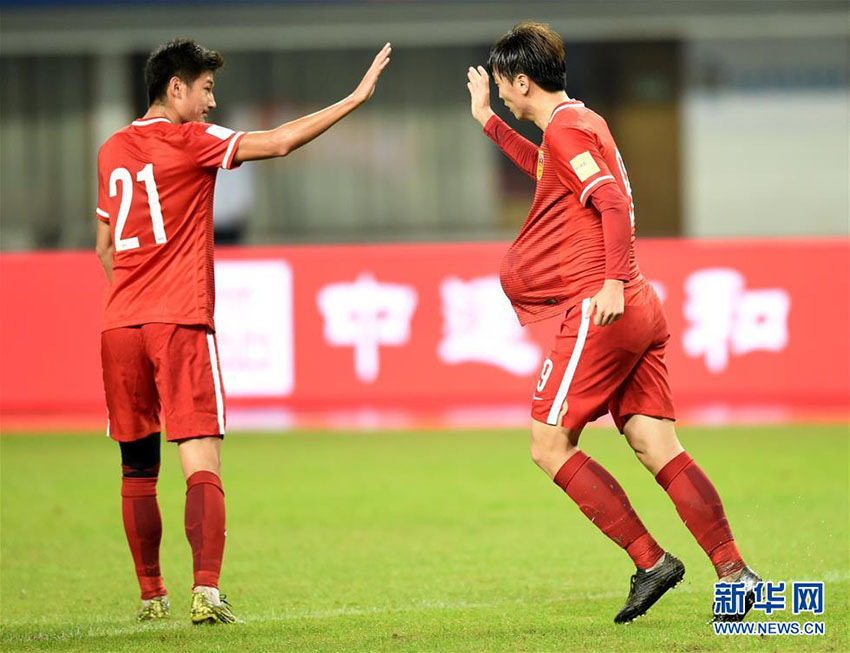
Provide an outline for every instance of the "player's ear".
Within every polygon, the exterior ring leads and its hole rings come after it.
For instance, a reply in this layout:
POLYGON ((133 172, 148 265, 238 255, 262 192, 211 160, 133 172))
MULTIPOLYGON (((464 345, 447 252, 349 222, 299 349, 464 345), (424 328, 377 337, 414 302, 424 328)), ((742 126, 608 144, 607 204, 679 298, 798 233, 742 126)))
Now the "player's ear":
POLYGON ((184 85, 182 81, 179 77, 175 75, 169 80, 168 89, 168 94, 172 96, 176 99, 182 99, 182 95, 184 90, 184 85))
POLYGON ((530 89, 529 84, 529 79, 527 75, 521 73, 517 75, 514 81, 514 84, 521 94, 527 95, 530 89))

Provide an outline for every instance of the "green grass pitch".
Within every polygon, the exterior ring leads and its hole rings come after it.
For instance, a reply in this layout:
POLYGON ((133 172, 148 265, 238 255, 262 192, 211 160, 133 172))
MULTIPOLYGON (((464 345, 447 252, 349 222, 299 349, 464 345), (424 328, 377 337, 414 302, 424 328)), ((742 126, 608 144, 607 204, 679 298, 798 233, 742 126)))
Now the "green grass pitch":
MULTIPOLYGON (((848 426, 681 428, 681 440, 718 486, 743 555, 768 580, 826 580, 825 637, 715 637, 708 622, 714 577, 710 565, 677 516, 669 500, 612 429, 588 429, 581 445, 620 480, 650 531, 688 566, 685 581, 635 624, 617 627, 611 620, 625 598, 632 568, 626 555, 589 524, 572 503, 529 460, 526 434, 519 430, 385 433, 296 432, 279 435, 237 433, 228 436, 224 450, 224 480, 228 504, 228 540, 221 586, 246 624, 234 627, 192 627, 187 620, 192 566, 182 524, 184 488, 174 446, 165 447, 159 493, 164 525, 162 568, 172 599, 173 618, 165 624, 136 624, 138 591, 120 521, 118 447, 102 436, 3 435, 2 439, 2 506, 0 576, 0 646, 1 650, 249 651, 286 650, 475 651, 607 651, 848 650, 850 582, 848 551, 848 426)), ((793 621, 790 609, 774 618, 793 621)))

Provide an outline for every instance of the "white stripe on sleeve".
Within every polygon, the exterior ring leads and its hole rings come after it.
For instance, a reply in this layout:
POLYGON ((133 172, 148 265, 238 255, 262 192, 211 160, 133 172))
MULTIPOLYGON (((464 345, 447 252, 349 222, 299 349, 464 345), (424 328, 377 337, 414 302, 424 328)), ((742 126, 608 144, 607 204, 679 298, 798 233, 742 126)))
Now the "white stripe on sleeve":
POLYGON ((601 182, 607 180, 616 181, 612 175, 605 175, 596 179, 585 187, 580 196, 580 203, 585 206, 585 199, 590 190, 601 182))
POLYGON ((232 163, 232 159, 235 154, 235 146, 239 138, 246 132, 236 132, 231 138, 224 156, 221 166, 224 169, 229 169, 232 163))

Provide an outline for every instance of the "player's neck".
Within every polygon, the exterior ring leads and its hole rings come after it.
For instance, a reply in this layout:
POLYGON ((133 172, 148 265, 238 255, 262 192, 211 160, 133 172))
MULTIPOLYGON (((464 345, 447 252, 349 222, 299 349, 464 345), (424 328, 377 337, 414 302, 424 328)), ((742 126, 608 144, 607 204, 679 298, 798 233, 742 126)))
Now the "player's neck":
POLYGON ((156 104, 150 105, 145 115, 142 119, 143 120, 158 118, 165 118, 174 124, 181 124, 183 121, 177 111, 173 108, 160 103, 154 103, 156 104))
POLYGON ((551 92, 547 92, 541 91, 541 97, 532 109, 533 121, 542 131, 545 131, 551 118, 552 114, 556 107, 570 99, 565 91, 551 92))

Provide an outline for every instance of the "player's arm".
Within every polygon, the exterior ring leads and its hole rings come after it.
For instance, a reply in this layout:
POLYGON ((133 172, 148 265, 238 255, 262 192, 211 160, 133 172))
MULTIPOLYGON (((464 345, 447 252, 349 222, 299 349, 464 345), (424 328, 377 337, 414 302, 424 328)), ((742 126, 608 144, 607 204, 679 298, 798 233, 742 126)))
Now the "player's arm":
POLYGON ((606 271, 602 289, 591 300, 589 309, 597 308, 594 323, 605 327, 620 319, 624 312, 624 285, 629 277, 629 255, 631 247, 631 233, 630 202, 616 184, 604 184, 593 190, 590 196, 590 201, 600 214, 601 218, 605 252, 606 271))
POLYGON ((571 128, 553 129, 549 137, 550 148, 558 177, 578 198, 583 205, 592 204, 600 214, 605 250, 606 271, 603 286, 589 303, 588 314, 594 316, 594 325, 605 326, 612 324, 621 318, 624 312, 624 285, 629 277, 629 258, 631 243, 630 201, 621 190, 607 166, 594 136, 582 130, 571 128))
POLYGON ((482 66, 468 68, 468 84, 471 100, 471 111, 473 116, 482 126, 486 135, 524 172, 532 178, 536 178, 536 169, 538 157, 538 147, 511 128, 492 111, 490 104, 490 90, 489 77, 486 71, 482 66))
POLYGON ((376 56, 356 89, 348 96, 342 100, 317 112, 284 124, 272 130, 251 132, 245 134, 240 141, 235 156, 236 163, 285 156, 319 136, 337 122, 366 102, 373 94, 380 74, 389 62, 391 47, 388 42, 376 56))
POLYGON ((114 253, 114 247, 109 224, 97 219, 96 243, 95 247, 97 255, 104 269, 107 279, 111 284, 112 278, 113 259, 114 253))

